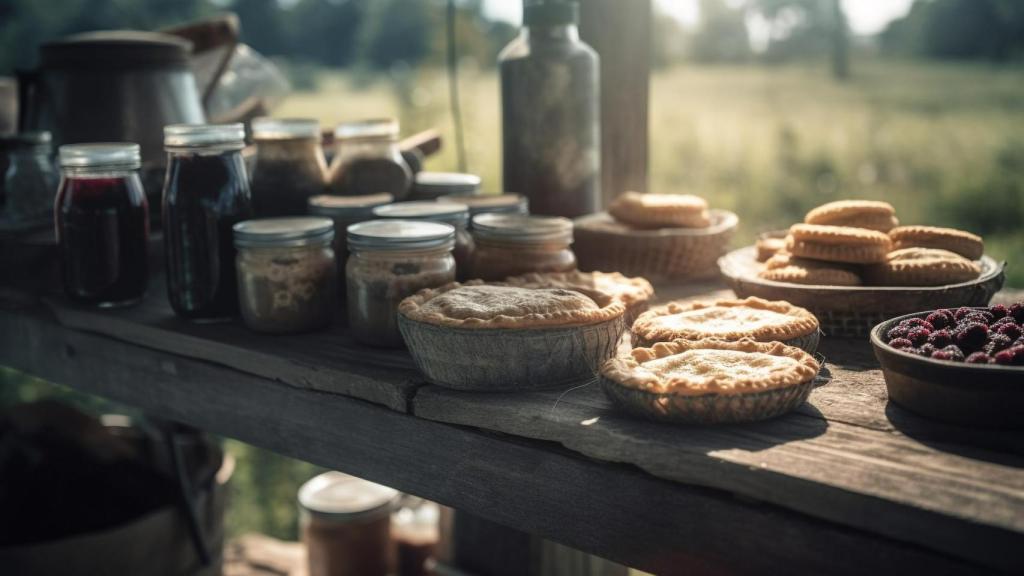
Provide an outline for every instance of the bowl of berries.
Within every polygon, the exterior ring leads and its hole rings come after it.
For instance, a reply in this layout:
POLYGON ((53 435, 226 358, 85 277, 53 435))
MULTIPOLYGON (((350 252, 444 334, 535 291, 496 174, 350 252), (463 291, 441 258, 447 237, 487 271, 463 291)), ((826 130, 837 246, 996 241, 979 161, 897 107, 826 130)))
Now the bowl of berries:
POLYGON ((894 403, 921 415, 955 423, 988 427, 1024 427, 1024 301, 1010 306, 968 307, 941 309, 902 316, 880 323, 871 331, 870 338, 876 357, 881 365, 889 396, 894 403))

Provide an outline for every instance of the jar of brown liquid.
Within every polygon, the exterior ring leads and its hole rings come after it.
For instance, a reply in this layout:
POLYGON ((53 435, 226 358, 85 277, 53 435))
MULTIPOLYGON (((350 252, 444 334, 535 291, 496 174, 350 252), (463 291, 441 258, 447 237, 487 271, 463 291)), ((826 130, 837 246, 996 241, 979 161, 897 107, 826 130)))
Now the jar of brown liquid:
POLYGON ((257 148, 251 180, 252 205, 256 217, 302 216, 306 213, 307 200, 312 196, 323 193, 325 189, 326 165, 320 141, 321 137, 319 123, 312 119, 295 118, 289 119, 257 118, 252 121, 252 135, 257 148))
POLYGON ((338 149, 328 173, 328 188, 330 193, 349 196, 382 193, 391 193, 397 201, 406 198, 410 192, 413 175, 398 146, 399 127, 397 121, 389 118, 339 124, 335 131, 335 137, 338 149))
POLYGON ((570 247, 573 240, 572 221, 564 217, 527 216, 516 214, 491 214, 478 215, 472 219, 472 230, 475 246, 470 266, 470 277, 491 281, 499 281, 511 276, 534 272, 566 272, 576 269, 576 258, 570 247))
POLYGON ((328 472, 312 478, 300 488, 298 495, 301 511, 302 536, 307 548, 310 576, 382 576, 387 575, 391 548, 390 531, 390 516, 400 494, 393 489, 338 472, 328 472))
POLYGON ((456 278, 460 281, 468 279, 469 265, 473 249, 473 241, 468 229, 470 213, 466 205, 449 202, 444 203, 426 201, 402 202, 378 207, 373 209, 374 218, 387 219, 399 219, 424 220, 447 223, 455 227, 455 243, 453 251, 456 267, 456 278))

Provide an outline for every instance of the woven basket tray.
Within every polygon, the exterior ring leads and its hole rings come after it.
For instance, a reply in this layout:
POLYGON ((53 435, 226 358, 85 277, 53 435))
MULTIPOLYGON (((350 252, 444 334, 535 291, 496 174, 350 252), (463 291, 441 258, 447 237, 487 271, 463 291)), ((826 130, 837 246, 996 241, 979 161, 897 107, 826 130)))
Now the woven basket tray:
POLYGON ((617 223, 605 212, 582 217, 575 220, 573 249, 577 257, 579 268, 585 271, 616 271, 629 276, 640 276, 655 280, 685 280, 717 277, 716 261, 727 251, 738 221, 736 214, 722 210, 710 210, 711 226, 702 229, 666 228, 651 230, 634 230, 617 223))
POLYGON ((804 285, 770 281, 756 277, 763 264, 756 262, 756 248, 750 246, 730 252, 720 259, 718 264, 722 274, 739 298, 755 296, 770 300, 783 300, 808 309, 818 318, 822 331, 829 337, 866 338, 874 325, 892 317, 925 310, 966 306, 985 306, 1004 284, 1004 264, 984 255, 979 262, 983 271, 979 278, 964 283, 933 287, 889 287, 869 286, 849 287, 804 285))

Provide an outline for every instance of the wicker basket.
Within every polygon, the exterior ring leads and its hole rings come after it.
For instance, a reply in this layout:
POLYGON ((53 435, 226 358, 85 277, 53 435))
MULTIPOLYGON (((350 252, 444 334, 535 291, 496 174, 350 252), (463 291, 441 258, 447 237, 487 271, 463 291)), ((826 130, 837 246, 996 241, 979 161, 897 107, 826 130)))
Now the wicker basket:
POLYGON ((981 258, 982 273, 977 279, 963 283, 936 287, 830 286, 803 285, 765 280, 756 276, 763 265, 756 261, 756 248, 752 246, 730 252, 719 260, 719 269, 738 297, 755 296, 770 300, 783 300, 808 309, 816 316, 825 335, 831 337, 866 338, 874 325, 892 317, 925 310, 966 306, 986 306, 1003 285, 1005 263, 1000 263, 987 256, 981 258))
POLYGON ((585 216, 575 220, 573 249, 577 257, 579 268, 585 271, 616 271, 629 276, 640 276, 654 280, 684 280, 712 278, 718 275, 716 261, 726 252, 739 220, 734 213, 722 210, 711 210, 711 226, 699 229, 677 228, 664 228, 652 230, 638 230, 623 226, 606 213, 585 216))

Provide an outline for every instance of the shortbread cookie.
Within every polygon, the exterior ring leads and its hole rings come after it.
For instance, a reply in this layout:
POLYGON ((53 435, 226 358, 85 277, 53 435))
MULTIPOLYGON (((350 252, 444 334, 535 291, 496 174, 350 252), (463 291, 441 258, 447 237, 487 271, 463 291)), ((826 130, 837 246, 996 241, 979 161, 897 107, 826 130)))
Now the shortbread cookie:
POLYGON ((805 223, 812 224, 853 227, 869 229, 883 232, 887 232, 899 224, 894 208, 888 203, 879 201, 859 200, 845 200, 828 203, 811 210, 805 217, 805 223))
POLYGON ((774 237, 766 236, 759 238, 756 242, 757 262, 765 262, 777 253, 784 251, 785 247, 785 237, 774 237))
POLYGON ((790 236, 787 240, 786 250, 797 257, 833 262, 864 264, 882 262, 891 248, 891 241, 887 235, 877 231, 850 227, 804 224, 795 224, 790 229, 790 236))
POLYGON ((936 286, 966 282, 977 278, 981 272, 980 266, 958 254, 946 250, 927 248, 903 248, 889 253, 884 263, 865 267, 865 275, 871 284, 890 286, 936 286))
POLYGON ((893 229, 889 233, 894 249, 898 249, 915 247, 940 249, 953 252, 971 260, 978 260, 984 253, 984 243, 981 237, 971 233, 955 229, 927 226, 903 226, 893 229))
POLYGON ((704 228, 710 226, 710 218, 707 202, 702 198, 692 195, 658 194, 643 194, 635 192, 627 192, 614 199, 607 211, 618 221, 637 228, 662 228, 669 227, 704 228))
POLYGON ((775 255, 765 263, 765 268, 757 275, 761 278, 772 281, 810 285, 857 286, 862 284, 861 278, 854 272, 839 265, 833 265, 829 263, 798 258, 786 253, 781 253, 775 255))

